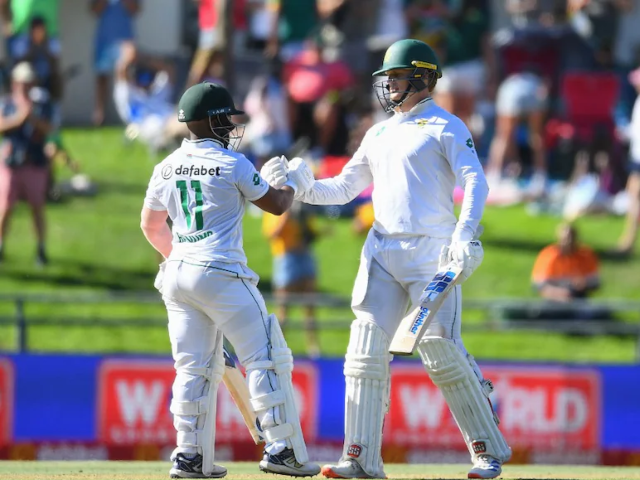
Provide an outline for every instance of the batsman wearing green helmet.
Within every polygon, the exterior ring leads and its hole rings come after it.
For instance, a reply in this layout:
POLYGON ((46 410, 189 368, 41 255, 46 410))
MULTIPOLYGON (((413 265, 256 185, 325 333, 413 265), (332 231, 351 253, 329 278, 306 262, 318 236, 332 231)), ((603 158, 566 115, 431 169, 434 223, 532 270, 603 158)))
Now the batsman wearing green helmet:
MULTIPOLYGON (((386 478, 381 453, 384 417, 389 407, 390 375, 390 342, 405 315, 432 298, 433 291, 425 288, 437 274, 454 272, 455 280, 439 309, 428 316, 415 317, 415 331, 428 321, 426 332, 418 341, 417 350, 433 383, 439 387, 460 429, 473 463, 468 478, 494 478, 500 475, 503 464, 512 454, 498 427, 489 399, 493 386, 482 374, 461 338, 461 285, 483 261, 483 248, 477 236, 488 192, 487 184, 469 130, 460 119, 436 105, 430 96, 442 74, 437 56, 427 44, 417 40, 408 39, 396 42, 387 50, 382 67, 373 74, 385 76, 373 85, 383 108, 394 115, 372 127, 365 136, 360 147, 338 176, 313 182, 297 192, 296 199, 313 204, 335 205, 348 203, 372 183, 375 187, 372 196, 374 223, 362 250, 360 266, 352 293, 352 309, 357 319, 353 321, 344 367, 346 383, 344 448, 340 462, 322 467, 322 473, 328 478, 386 478), (465 189, 459 217, 454 212, 453 191, 457 183, 465 189)), ((269 163, 270 171, 286 175, 284 160, 272 159, 269 163)), ((305 166, 298 165, 290 172, 298 176, 305 166)), ((412 406, 417 409, 436 408, 426 404, 412 406)))
POLYGON ((251 406, 257 416, 266 445, 259 468, 265 472, 300 477, 317 475, 321 468, 309 461, 295 402, 291 377, 293 358, 275 316, 268 314, 265 303, 257 287, 258 277, 247 265, 247 259, 242 246, 242 219, 247 201, 272 214, 280 215, 290 208, 295 191, 308 188, 303 177, 296 180, 294 161, 288 175, 275 175, 266 167, 259 173, 245 156, 234 151, 242 137, 242 125, 235 122, 233 117, 245 113, 235 108, 230 92, 220 85, 206 82, 191 86, 181 97, 178 107, 178 121, 186 123, 191 138, 154 168, 141 213, 141 227, 146 238, 166 259, 154 284, 161 291, 168 313, 168 328, 176 372, 170 409, 177 432, 170 478, 221 478, 227 474, 226 468, 215 464, 215 446, 217 390, 225 369, 223 336, 228 339, 246 370, 251 406), (274 188, 264 179, 267 175, 279 188, 274 188), (167 217, 173 222, 171 230, 167 224, 167 217))

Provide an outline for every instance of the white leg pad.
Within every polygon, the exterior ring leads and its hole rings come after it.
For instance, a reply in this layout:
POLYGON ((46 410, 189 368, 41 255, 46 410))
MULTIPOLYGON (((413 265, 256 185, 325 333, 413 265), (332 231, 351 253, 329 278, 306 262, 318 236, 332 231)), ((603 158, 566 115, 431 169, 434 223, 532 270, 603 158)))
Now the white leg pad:
POLYGON ((422 339, 418 347, 419 353, 424 365, 434 384, 440 389, 463 436, 474 462, 481 455, 489 455, 505 463, 511 456, 511 451, 497 425, 492 408, 480 382, 470 363, 451 340, 439 337, 427 336, 422 339))
POLYGON ((273 370, 277 378, 278 390, 251 399, 251 403, 259 418, 265 439, 269 443, 280 440, 286 440, 288 446, 293 449, 297 461, 304 464, 309 461, 308 455, 301 428, 299 416, 295 402, 295 397, 292 383, 293 357, 290 349, 288 348, 276 316, 272 313, 268 318, 271 345, 270 360, 266 361, 256 361, 246 366, 247 375, 252 370, 273 370), (270 409, 274 409, 273 421, 265 421, 265 415, 270 409))
POLYGON ((216 344, 211 362, 211 366, 207 368, 182 368, 180 373, 203 376, 208 380, 205 389, 205 395, 193 401, 171 401, 170 410, 174 415, 183 416, 198 416, 197 429, 192 432, 177 431, 177 448, 172 455, 172 459, 181 448, 195 448, 203 457, 203 474, 208 475, 213 474, 214 466, 215 442, 216 412, 217 395, 218 387, 224 374, 223 339, 222 332, 218 332, 216 339, 216 344))
POLYGON ((345 412, 345 442, 341 462, 350 459, 357 461, 365 472, 372 477, 385 478, 381 453, 383 421, 389 407, 390 370, 389 366, 392 356, 388 352, 390 342, 384 331, 374 323, 358 320, 352 322, 349 342, 345 359, 344 370, 346 385, 345 412))

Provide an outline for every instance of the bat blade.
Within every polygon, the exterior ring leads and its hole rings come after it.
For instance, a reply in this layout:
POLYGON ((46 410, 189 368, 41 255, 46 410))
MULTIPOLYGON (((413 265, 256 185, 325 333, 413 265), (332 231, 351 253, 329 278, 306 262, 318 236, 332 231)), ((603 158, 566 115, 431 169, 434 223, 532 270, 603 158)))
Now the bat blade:
POLYGON ((240 412, 247 427, 255 443, 258 444, 265 442, 258 427, 259 423, 255 412, 250 401, 250 394, 243 374, 237 367, 233 358, 226 349, 224 349, 225 367, 225 371, 223 377, 223 381, 240 412))
POLYGON ((437 273, 424 290, 421 303, 416 307, 406 316, 402 320, 392 340, 389 350, 392 355, 409 356, 413 354, 418 343, 424 334, 433 318, 450 292, 456 285, 462 271, 459 267, 450 266, 446 269, 437 273))

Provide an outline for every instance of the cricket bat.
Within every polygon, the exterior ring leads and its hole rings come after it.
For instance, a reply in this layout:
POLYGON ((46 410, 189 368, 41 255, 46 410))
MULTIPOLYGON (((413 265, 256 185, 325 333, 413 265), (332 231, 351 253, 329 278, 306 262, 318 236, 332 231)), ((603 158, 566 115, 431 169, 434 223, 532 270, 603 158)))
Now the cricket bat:
POLYGON ((260 431, 257 416, 251 404, 249 391, 244 376, 237 366, 233 358, 226 348, 223 348, 223 352, 225 361, 225 371, 223 377, 223 381, 232 397, 242 416, 256 445, 265 441, 260 431))
MULTIPOLYGON (((406 316, 402 320, 391 342, 389 352, 394 355, 409 356, 413 354, 418 343, 424 334, 431 321, 448 295, 459 282, 462 269, 454 265, 450 265, 438 272, 425 288, 421 303, 406 316)), ((478 240, 484 229, 482 225, 478 226, 473 240, 478 240)))
POLYGON ((389 350, 392 355, 409 356, 413 354, 419 341, 428 327, 432 319, 439 309, 449 293, 455 286, 458 283, 462 269, 451 264, 448 268, 437 273, 424 290, 423 301, 414 309, 409 314, 403 318, 392 340, 389 350))

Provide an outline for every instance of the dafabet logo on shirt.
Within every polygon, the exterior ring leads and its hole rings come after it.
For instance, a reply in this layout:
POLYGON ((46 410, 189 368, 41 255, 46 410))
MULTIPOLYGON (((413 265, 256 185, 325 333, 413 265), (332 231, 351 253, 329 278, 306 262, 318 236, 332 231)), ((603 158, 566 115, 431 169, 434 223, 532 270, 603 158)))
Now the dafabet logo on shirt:
POLYGON ((181 165, 177 166, 174 170, 172 165, 167 165, 162 169, 161 174, 164 179, 168 179, 175 173, 176 175, 193 176, 204 175, 217 176, 221 175, 220 167, 210 167, 208 168, 203 166, 191 165, 187 166, 181 165))

